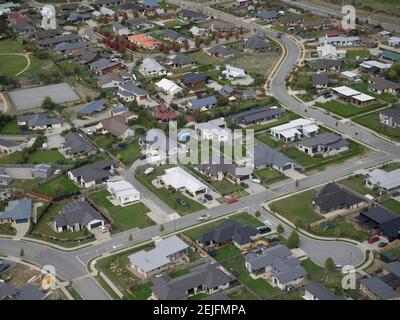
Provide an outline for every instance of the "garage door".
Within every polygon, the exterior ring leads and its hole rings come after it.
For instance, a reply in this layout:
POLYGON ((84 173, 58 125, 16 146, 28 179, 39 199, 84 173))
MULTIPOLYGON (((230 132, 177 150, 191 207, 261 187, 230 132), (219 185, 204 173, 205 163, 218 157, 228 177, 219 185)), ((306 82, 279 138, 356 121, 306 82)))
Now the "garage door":
POLYGON ((21 219, 14 221, 18 224, 22 223, 26 223, 30 220, 28 219, 21 219))
POLYGON ((102 222, 96 222, 98 223, 94 223, 90 225, 90 229, 93 229, 98 227, 102 225, 102 222))

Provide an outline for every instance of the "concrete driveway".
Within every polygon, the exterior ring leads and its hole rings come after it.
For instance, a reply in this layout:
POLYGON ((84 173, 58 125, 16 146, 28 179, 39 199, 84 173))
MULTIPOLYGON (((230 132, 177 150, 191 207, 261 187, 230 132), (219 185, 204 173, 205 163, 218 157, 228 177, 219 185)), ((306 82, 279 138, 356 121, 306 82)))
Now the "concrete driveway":
POLYGON ((62 128, 54 128, 52 132, 51 133, 47 132, 46 131, 45 135, 47 138, 47 143, 49 148, 57 148, 57 149, 61 147, 63 142, 65 142, 65 140, 61 135, 61 133, 62 131, 70 129, 70 125, 68 124, 64 124, 62 128))
POLYGON ((5 168, 5 172, 10 175, 13 179, 22 180, 29 180, 33 179, 31 171, 32 171, 32 168, 5 168))

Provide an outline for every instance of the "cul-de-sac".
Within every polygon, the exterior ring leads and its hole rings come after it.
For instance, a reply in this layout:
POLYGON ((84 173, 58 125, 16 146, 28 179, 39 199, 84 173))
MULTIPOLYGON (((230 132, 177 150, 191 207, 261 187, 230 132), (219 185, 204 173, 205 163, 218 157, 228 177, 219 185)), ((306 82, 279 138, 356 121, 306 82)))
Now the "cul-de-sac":
POLYGON ((153 300, 200 300, 309 300, 400 300, 400 3, 396 0, 297 0, 0 0, 0 300, 153 300))

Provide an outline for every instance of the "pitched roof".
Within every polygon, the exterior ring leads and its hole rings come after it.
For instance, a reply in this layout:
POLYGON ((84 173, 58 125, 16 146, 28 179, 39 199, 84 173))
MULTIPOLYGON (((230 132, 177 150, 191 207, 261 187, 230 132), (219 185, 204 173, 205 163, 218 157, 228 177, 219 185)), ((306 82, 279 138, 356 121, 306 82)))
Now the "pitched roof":
POLYGON ((229 47, 228 47, 221 45, 215 45, 207 50, 208 53, 212 55, 225 56, 236 55, 237 53, 237 51, 229 47))
POLYGON ((257 36, 253 36, 246 39, 243 44, 243 47, 247 49, 260 50, 264 49, 268 47, 268 45, 265 39, 260 38, 262 37, 257 36))
POLYGON ((366 180, 374 186, 378 186, 381 188, 389 190, 396 188, 400 186, 400 169, 392 170, 394 171, 386 172, 385 170, 379 169, 373 169, 368 175, 368 176, 366 180))
POLYGON ((83 152, 88 153, 96 150, 96 147, 85 137, 78 133, 72 132, 68 132, 64 137, 65 141, 66 140, 63 144, 63 148, 66 149, 72 154, 82 153, 83 152))
POLYGON ((392 118, 395 123, 400 123, 400 108, 393 108, 391 109, 386 109, 379 112, 381 114, 388 117, 392 118))
POLYGON ((392 81, 386 80, 385 78, 381 77, 373 77, 368 80, 372 82, 371 84, 370 82, 370 86, 373 88, 377 90, 381 90, 392 89, 396 90, 400 89, 400 84, 397 83, 392 81))
POLYGON ((314 85, 325 85, 329 84, 329 80, 328 75, 327 73, 322 73, 318 74, 311 74, 311 78, 313 86, 314 85))
POLYGON ((158 61, 153 58, 145 57, 140 67, 142 69, 146 71, 147 72, 159 72, 165 70, 165 69, 158 61))
POLYGON ((379 298, 383 300, 393 299, 396 298, 400 297, 400 293, 399 293, 394 290, 387 284, 382 280, 380 278, 374 277, 376 278, 370 278, 362 279, 360 280, 362 284, 368 288, 371 292, 379 298))
POLYGON ((305 285, 305 291, 309 292, 310 293, 316 298, 319 300, 344 300, 345 298, 341 295, 335 295, 320 283, 316 282, 310 282, 305 285))
POLYGON ((275 106, 269 105, 267 106, 260 106, 235 114, 231 115, 231 119, 232 119, 237 123, 241 123, 245 124, 250 123, 256 121, 261 121, 267 118, 272 117, 283 114, 284 110, 281 108, 275 106))
POLYGON ((252 155, 254 163, 256 167, 264 165, 269 165, 274 166, 281 167, 288 163, 292 163, 296 164, 296 162, 278 151, 266 145, 261 143, 254 147, 254 154, 252 155))
POLYGON ((316 59, 318 60, 314 60, 310 61, 310 65, 314 68, 319 69, 329 69, 335 67, 342 67, 340 66, 344 63, 340 60, 332 59, 316 59))
POLYGON ((25 198, 23 199, 15 200, 8 203, 4 211, 0 213, 0 220, 6 219, 10 219, 14 221, 17 220, 30 219, 32 216, 32 200, 29 198, 25 198))
POLYGON ((193 64, 195 61, 191 58, 181 54, 177 54, 179 55, 175 55, 171 60, 171 63, 180 66, 184 66, 189 64, 193 64))
POLYGON ((89 102, 87 105, 79 110, 78 113, 82 115, 88 115, 92 114, 96 112, 100 112, 104 110, 106 108, 104 100, 96 100, 89 102))
POLYGON ((17 116, 17 122, 27 122, 29 127, 39 126, 43 126, 57 124, 61 124, 61 120, 54 118, 49 118, 46 113, 34 113, 36 114, 21 115, 17 116))
POLYGON ((110 159, 105 159, 107 160, 102 160, 97 162, 85 165, 86 166, 79 167, 70 171, 71 174, 76 177, 80 177, 86 182, 94 181, 96 180, 105 178, 110 176, 111 175, 107 168, 115 165, 115 161, 110 159))
POLYGON ((192 98, 190 101, 190 105, 192 109, 197 109, 202 108, 208 106, 215 105, 217 104, 217 100, 215 96, 207 96, 209 97, 199 98, 192 98))
POLYGON ((329 132, 325 132, 316 136, 305 139, 298 143, 301 145, 312 148, 312 147, 321 145, 322 146, 326 146, 330 147, 335 148, 343 146, 348 145, 347 139, 343 139, 340 135, 333 133, 329 132), (341 143, 339 145, 339 142, 343 142, 341 143))
POLYGON ((384 269, 395 275, 396 277, 400 278, 400 263, 399 261, 395 261, 393 262, 387 263, 384 265, 384 269))
POLYGON ((94 220, 100 220, 105 221, 104 217, 88 202, 86 201, 73 200, 71 203, 69 203, 63 207, 62 213, 55 216, 54 219, 58 227, 67 226, 74 227, 76 223, 83 227, 87 225, 90 222, 94 220))
POLYGON ((186 85, 194 85, 201 82, 207 81, 208 77, 207 75, 201 73, 197 73, 191 72, 190 73, 186 73, 181 76, 181 81, 186 85))
POLYGON ((122 136, 129 128, 123 121, 122 122, 120 117, 116 116, 117 117, 112 117, 105 119, 100 122, 104 130, 107 131, 113 135, 117 137, 118 137, 122 136))

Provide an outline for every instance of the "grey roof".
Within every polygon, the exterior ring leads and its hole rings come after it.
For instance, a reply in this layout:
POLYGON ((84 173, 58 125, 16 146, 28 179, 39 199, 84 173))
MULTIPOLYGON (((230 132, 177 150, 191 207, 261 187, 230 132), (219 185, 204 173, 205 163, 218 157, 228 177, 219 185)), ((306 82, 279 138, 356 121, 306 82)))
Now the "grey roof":
POLYGON ((51 171, 52 167, 50 164, 37 164, 37 166, 36 164, 32 170, 32 172, 40 172, 49 173, 51 171))
POLYGON ((136 85, 132 84, 122 84, 121 83, 120 88, 124 90, 122 90, 118 91, 121 93, 121 91, 126 91, 134 95, 135 96, 139 96, 148 95, 149 93, 145 90, 141 88, 136 85))
POLYGON ((284 109, 269 105, 270 106, 261 106, 245 111, 232 115, 231 118, 233 121, 239 124, 245 124, 253 122, 262 121, 265 119, 279 115, 281 115, 284 113, 284 109))
POLYGON ((8 140, 0 138, 0 146, 9 147, 14 147, 19 145, 16 141, 10 140, 8 140))
POLYGON ((390 118, 392 118, 395 123, 400 123, 400 108, 394 108, 392 109, 388 109, 381 111, 380 110, 380 115, 381 114, 390 118))
POLYGON ((334 67, 336 68, 340 68, 343 63, 341 60, 331 59, 316 59, 318 60, 314 60, 310 61, 310 66, 317 69, 329 69, 334 67))
POLYGON ((162 300, 176 300, 186 298, 188 289, 189 290, 203 285, 206 289, 210 289, 229 283, 234 280, 233 276, 221 270, 222 267, 218 264, 206 263, 208 264, 201 265, 191 270, 191 272, 182 276, 172 279, 170 277, 166 276, 157 277, 152 280, 153 285, 152 288, 153 293, 162 300))
POLYGON ((378 224, 382 224, 386 222, 390 222, 398 217, 399 216, 389 211, 383 207, 381 206, 373 206, 373 207, 362 209, 361 214, 374 222, 378 224))
POLYGON ((113 28, 117 30, 121 30, 126 28, 127 27, 118 22, 116 22, 112 24, 113 28))
POLYGON ((366 286, 371 292, 379 298, 383 300, 393 299, 396 298, 400 297, 400 294, 394 290, 387 284, 382 280, 380 278, 374 277, 376 278, 370 278, 362 279, 360 280, 362 284, 366 286))
POLYGON ((94 181, 99 179, 103 179, 109 177, 110 175, 108 168, 115 165, 115 161, 110 159, 105 159, 107 160, 103 160, 74 169, 70 171, 73 176, 76 177, 80 177, 86 182, 94 181))
POLYGON ((140 67, 142 69, 146 71, 147 72, 159 72, 165 70, 165 69, 156 59, 149 57, 145 57, 140 67))
POLYGON ((84 115, 88 115, 93 114, 93 113, 102 111, 106 108, 104 100, 96 100, 90 102, 84 107, 78 111, 79 114, 84 115))
POLYGON ((29 198, 26 198, 18 200, 10 201, 7 206, 3 212, 0 212, 0 220, 6 219, 10 219, 14 221, 17 220, 30 219, 32 216, 32 200, 29 198))
POLYGON ((45 293, 44 293, 37 287, 31 284, 28 284, 24 287, 20 289, 14 287, 7 283, 0 282, 0 300, 43 300, 45 296, 45 293))
POLYGON ((138 17, 127 21, 127 22, 131 27, 135 27, 139 26, 143 24, 148 24, 152 25, 154 23, 152 22, 146 18, 142 17, 138 17))
POLYGON ((207 164, 205 163, 197 165, 197 169, 202 172, 206 174, 210 175, 214 177, 217 177, 220 172, 225 175, 225 174, 229 174, 236 177, 247 176, 253 171, 250 168, 248 174, 237 174, 236 171, 237 166, 235 164, 231 163, 225 163, 224 157, 221 157, 218 163, 212 163, 212 161, 208 161, 211 162, 207 164))
POLYGON ((309 292, 310 293, 316 298, 319 300, 342 300, 346 299, 343 296, 334 294, 321 284, 317 282, 310 282, 305 285, 305 291, 309 292))
POLYGON ((179 55, 176 55, 171 59, 171 63, 179 66, 183 66, 191 64, 193 64, 195 61, 189 57, 186 56, 181 54, 177 54, 179 55))
POLYGON ((382 232, 383 233, 388 237, 392 239, 400 238, 400 217, 398 216, 392 220, 387 221, 381 224, 380 225, 379 227, 382 232))
POLYGON ((375 89, 378 90, 392 89, 396 90, 400 89, 400 84, 392 81, 390 81, 382 77, 372 77, 372 78, 368 80, 371 81, 370 86, 375 89))
POLYGON ((183 9, 179 12, 179 16, 184 19, 197 20, 203 20, 205 17, 200 13, 196 11, 184 9, 183 9))
POLYGON ((43 126, 57 124, 61 124, 61 120, 53 118, 48 118, 47 114, 45 113, 37 113, 35 114, 21 115, 17 116, 17 122, 27 122, 29 127, 39 126, 43 126))
POLYGON ((52 38, 47 38, 37 41, 37 44, 40 46, 54 46, 61 43, 66 42, 75 42, 79 40, 83 41, 82 40, 81 36, 78 34, 68 34, 64 35, 52 38))
POLYGON ((114 62, 104 58, 102 58, 90 64, 90 68, 94 69, 96 71, 101 71, 106 69, 111 68, 120 64, 119 62, 114 62))
POLYGON ((183 37, 186 38, 183 35, 173 30, 168 29, 164 31, 164 36, 165 36, 171 39, 176 40, 183 37))
POLYGON ((184 85, 194 85, 201 82, 206 81, 207 81, 208 77, 207 75, 201 73, 197 73, 191 72, 190 73, 186 73, 181 76, 181 80, 184 85))
POLYGON ((321 134, 313 137, 302 140, 299 144, 310 148, 321 145, 322 146, 334 147, 338 147, 339 145, 337 144, 339 141, 343 141, 347 143, 343 144, 340 145, 349 145, 346 139, 344 139, 339 135, 333 133, 327 132, 325 132, 321 134))
POLYGON ((314 199, 314 204, 318 205, 323 212, 327 210, 336 208, 343 205, 350 206, 360 203, 365 201, 365 200, 344 188, 335 183, 330 183, 325 185, 316 196, 314 199))
POLYGON ((193 98, 190 100, 191 108, 196 109, 197 109, 208 106, 215 105, 217 104, 217 100, 215 96, 208 96, 210 97, 198 98, 193 98))
POLYGON ((384 269, 390 272, 396 276, 396 277, 400 278, 400 263, 399 261, 395 261, 395 262, 386 263, 384 266, 384 269))
POLYGON ((139 140, 149 145, 155 150, 160 150, 164 152, 168 152, 169 150, 173 148, 177 148, 179 146, 177 142, 175 140, 171 139, 165 135, 164 131, 160 129, 156 128, 153 128, 148 131, 146 135, 144 136, 139 137, 139 140))
POLYGON ((313 86, 314 85, 325 85, 329 84, 329 80, 328 75, 327 73, 322 73, 318 74, 311 74, 311 78, 313 86))
POLYGON ((144 7, 153 8, 159 8, 160 6, 159 2, 157 1, 159 0, 143 0, 143 2, 142 3, 144 7))
POLYGON ((237 51, 229 47, 228 47, 221 45, 215 45, 207 50, 208 53, 212 55, 225 56, 237 55, 237 51))
POLYGON ((260 19, 267 19, 265 20, 275 19, 279 17, 281 15, 280 12, 279 12, 275 10, 270 10, 272 11, 265 11, 256 13, 256 15, 255 16, 260 19))
POLYGON ((243 47, 247 49, 258 50, 262 50, 267 48, 268 46, 268 45, 265 39, 260 38, 262 37, 257 36, 253 36, 248 38, 243 42, 243 47))
POLYGON ((150 272, 170 263, 171 261, 170 256, 183 251, 190 247, 183 241, 175 235, 168 238, 160 240, 155 242, 155 248, 148 251, 142 250, 131 255, 127 257, 130 261, 130 262, 138 267, 144 272, 150 272))
POLYGON ((286 164, 291 163, 296 164, 296 162, 278 151, 266 145, 261 143, 254 147, 254 155, 252 155, 255 167, 262 166, 262 165, 282 167, 286 164))
POLYGON ((90 153, 91 151, 95 151, 97 150, 95 146, 85 137, 78 133, 72 132, 68 132, 64 137, 66 141, 63 144, 63 148, 68 150, 71 154, 84 153, 90 153))
POLYGON ((232 240, 240 245, 244 245, 252 241, 251 240, 250 237, 258 234, 258 230, 254 227, 249 225, 243 225, 235 220, 226 220, 218 227, 213 230, 208 230, 198 237, 197 240, 200 243, 206 243, 212 241, 216 243, 222 243, 232 240))
POLYGON ((81 227, 85 226, 90 222, 94 220, 100 220, 105 221, 104 217, 91 205, 86 201, 73 200, 72 202, 68 204, 63 207, 63 213, 56 215, 54 218, 55 224, 59 227, 67 226, 74 227, 77 222, 81 227))

